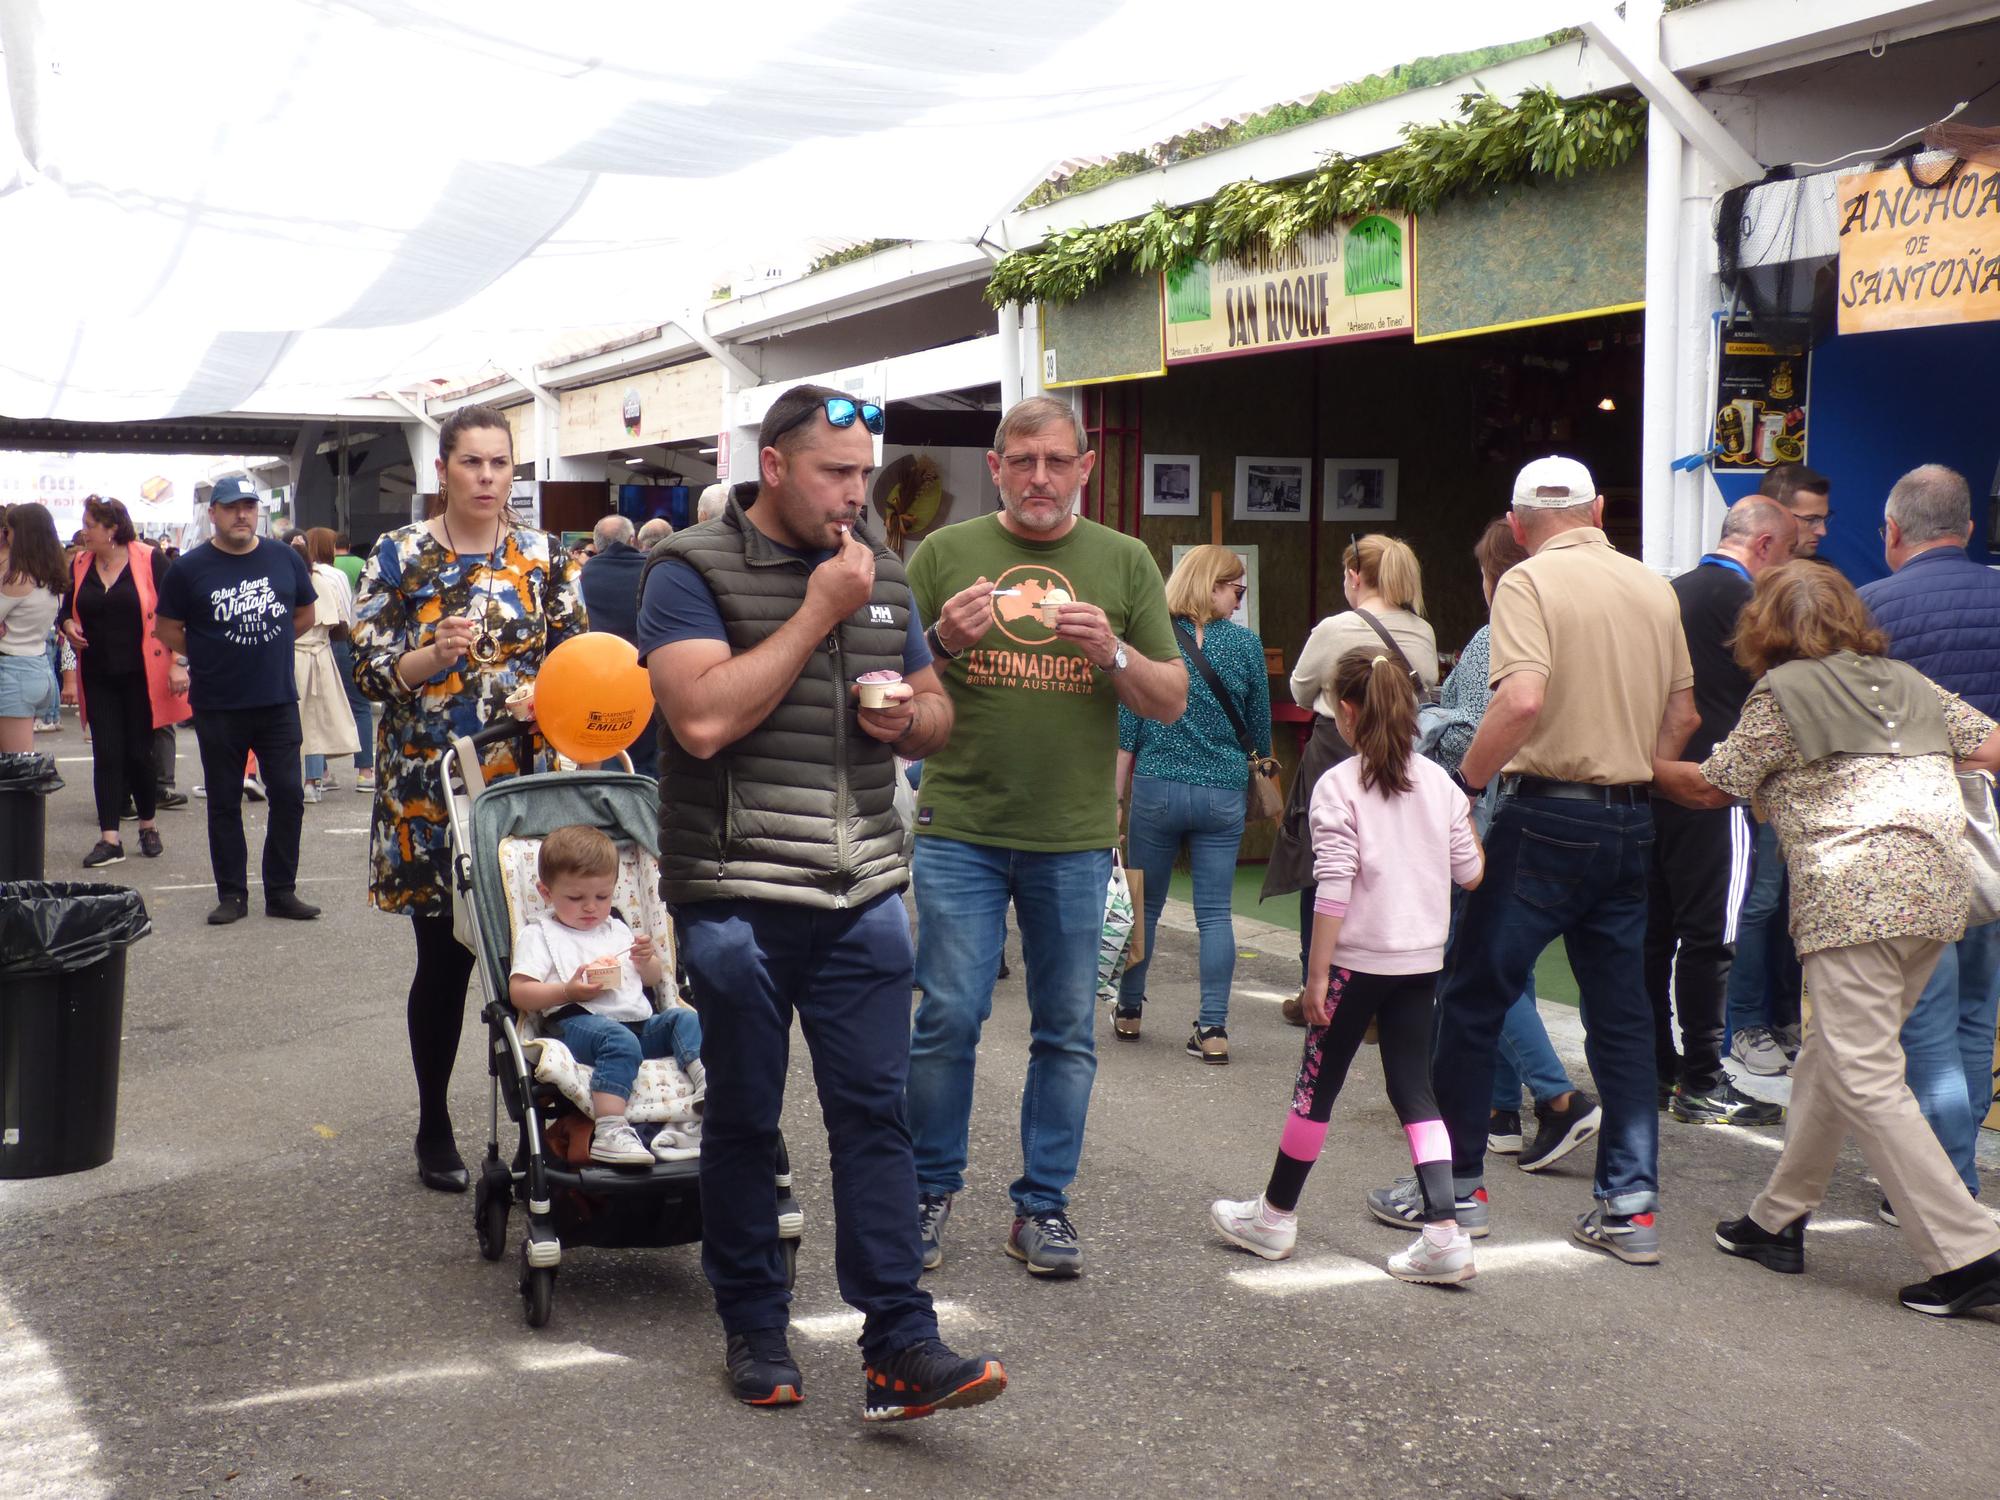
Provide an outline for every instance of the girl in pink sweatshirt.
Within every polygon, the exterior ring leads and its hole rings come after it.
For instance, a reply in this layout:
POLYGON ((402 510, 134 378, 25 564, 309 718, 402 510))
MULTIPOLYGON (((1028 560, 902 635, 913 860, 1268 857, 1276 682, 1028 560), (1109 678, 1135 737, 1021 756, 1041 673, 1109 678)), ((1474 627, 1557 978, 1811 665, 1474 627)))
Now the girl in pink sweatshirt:
POLYGON ((1288 1258, 1296 1245, 1296 1203, 1324 1142, 1334 1101, 1371 1020, 1377 1025, 1389 1099, 1408 1135, 1423 1198, 1424 1231, 1409 1248, 1388 1258, 1388 1271, 1402 1280, 1431 1283, 1462 1282, 1474 1274, 1470 1238, 1456 1223, 1449 1140, 1435 1103, 1429 1069, 1432 1007, 1449 926, 1450 886, 1476 887, 1484 862, 1465 795, 1439 766, 1415 753, 1418 700, 1402 662, 1362 649, 1342 656, 1333 677, 1338 728, 1357 753, 1323 774, 1313 793, 1309 813, 1317 888, 1304 1009, 1308 1025, 1301 1068, 1272 1173, 1263 1195, 1247 1201, 1218 1200, 1211 1206, 1211 1220, 1226 1239, 1269 1260, 1288 1258))

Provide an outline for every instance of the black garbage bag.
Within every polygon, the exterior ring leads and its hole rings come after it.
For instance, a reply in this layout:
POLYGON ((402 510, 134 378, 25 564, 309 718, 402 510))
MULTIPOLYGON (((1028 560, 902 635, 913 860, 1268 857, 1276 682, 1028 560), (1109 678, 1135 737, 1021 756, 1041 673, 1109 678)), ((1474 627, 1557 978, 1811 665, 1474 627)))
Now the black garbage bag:
POLYGON ((48 795, 62 788, 64 784, 58 772, 55 758, 51 755, 35 752, 0 752, 0 793, 27 793, 48 795))
POLYGON ((138 891, 98 883, 0 882, 0 974, 59 973, 86 968, 149 934, 151 923, 138 891))

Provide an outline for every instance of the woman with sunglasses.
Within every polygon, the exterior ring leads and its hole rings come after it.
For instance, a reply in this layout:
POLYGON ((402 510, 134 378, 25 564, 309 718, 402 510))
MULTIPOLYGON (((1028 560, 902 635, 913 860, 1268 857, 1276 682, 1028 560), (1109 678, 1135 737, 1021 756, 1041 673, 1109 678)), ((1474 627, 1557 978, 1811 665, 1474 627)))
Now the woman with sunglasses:
POLYGON ((1144 875, 1145 958, 1124 973, 1113 1021, 1116 1038, 1139 1040, 1154 936, 1180 846, 1186 841, 1192 863, 1193 899, 1199 937, 1200 1007, 1185 1051, 1206 1064, 1225 1064, 1230 1060, 1226 1026, 1236 950, 1231 912, 1236 862, 1245 824, 1249 763, 1235 725, 1241 724, 1261 757, 1270 755, 1271 715, 1264 646, 1256 633, 1232 620, 1247 591, 1242 558, 1224 546, 1202 544, 1185 553, 1166 584, 1166 600, 1189 676, 1188 711, 1170 725, 1144 719, 1120 705, 1117 785, 1121 804, 1128 798, 1127 862, 1144 875))
POLYGON ((0 512, 0 752, 31 752, 35 719, 57 703, 60 683, 51 668, 46 642, 67 583, 65 563, 48 509, 31 501, 0 512))
MULTIPOLYGON (((430 519, 383 535, 364 571, 351 637, 357 683, 369 699, 384 703, 371 833, 371 900, 379 910, 410 916, 416 937, 416 967, 408 997, 407 1018, 420 1107, 415 1146, 420 1181, 435 1191, 464 1192, 470 1180, 455 1140, 447 1099, 474 956, 455 939, 446 878, 446 828, 438 775, 453 737, 471 735, 505 713, 507 696, 533 682, 549 649, 588 629, 573 562, 556 552, 548 534, 512 524, 507 507, 515 467, 507 419, 491 408, 473 406, 454 412, 440 428, 437 473, 443 509, 430 519)), ((488 781, 522 770, 510 740, 484 749, 481 763, 488 781)))

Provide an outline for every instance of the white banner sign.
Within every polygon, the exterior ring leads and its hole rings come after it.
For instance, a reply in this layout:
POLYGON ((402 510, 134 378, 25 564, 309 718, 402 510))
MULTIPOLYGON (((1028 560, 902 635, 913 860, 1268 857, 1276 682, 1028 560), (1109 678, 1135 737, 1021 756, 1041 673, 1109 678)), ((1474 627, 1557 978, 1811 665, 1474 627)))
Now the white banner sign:
POLYGON ((0 452, 0 506, 35 501, 51 509, 58 536, 66 541, 82 523, 84 498, 93 494, 123 502, 138 529, 190 523, 195 517, 195 485, 206 482, 218 463, 214 456, 36 452, 0 452))

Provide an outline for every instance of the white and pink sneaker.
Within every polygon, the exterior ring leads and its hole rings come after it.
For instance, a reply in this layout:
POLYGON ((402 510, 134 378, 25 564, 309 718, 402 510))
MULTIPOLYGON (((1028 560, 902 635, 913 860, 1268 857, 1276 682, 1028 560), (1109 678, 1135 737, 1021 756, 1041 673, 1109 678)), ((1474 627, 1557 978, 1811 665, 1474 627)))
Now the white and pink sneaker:
POLYGON ((1423 1284, 1457 1284, 1469 1280, 1476 1274, 1470 1237, 1464 1229, 1455 1226, 1447 1230, 1427 1225, 1408 1248, 1388 1258, 1386 1268, 1393 1277, 1409 1282, 1423 1284))
POLYGON ((1239 1247, 1268 1260, 1283 1260, 1293 1255, 1297 1233, 1297 1215, 1272 1209, 1261 1195, 1246 1201, 1216 1200, 1210 1207, 1211 1221, 1223 1237, 1239 1247))

